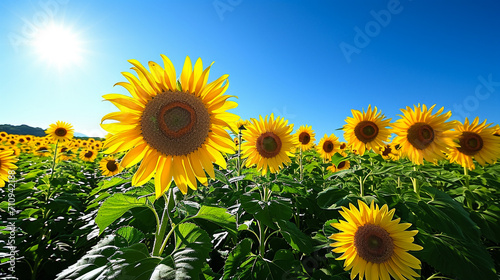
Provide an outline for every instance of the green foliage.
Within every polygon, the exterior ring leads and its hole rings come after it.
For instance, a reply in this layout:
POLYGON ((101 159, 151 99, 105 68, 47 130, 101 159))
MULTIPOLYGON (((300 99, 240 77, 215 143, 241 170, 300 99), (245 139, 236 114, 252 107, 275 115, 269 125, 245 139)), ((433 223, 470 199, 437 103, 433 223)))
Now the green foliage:
MULTIPOLYGON (((388 161, 370 152, 362 156, 350 154, 346 157, 336 154, 328 164, 322 161, 315 150, 303 152, 303 176, 301 181, 299 162, 296 158, 278 174, 263 175, 253 167, 237 171, 237 156, 229 156, 227 170, 215 169, 216 178, 209 180, 208 186, 199 185, 198 190, 182 195, 173 183, 171 190, 156 201, 153 181, 139 187, 131 187, 131 178, 138 167, 133 167, 114 177, 104 178, 99 173, 97 164, 77 161, 59 163, 52 177, 50 173, 51 159, 21 154, 15 189, 15 225, 20 230, 14 239, 23 260, 16 263, 16 276, 22 279, 270 279, 350 279, 349 272, 343 270, 343 261, 335 260, 340 256, 331 251, 329 236, 339 231, 330 225, 344 219, 338 211, 352 203, 357 206, 357 199, 396 209, 394 218, 413 225, 408 230, 419 230, 414 242, 424 247, 422 251, 410 252, 422 261, 421 280, 432 276, 456 279, 498 279, 500 259, 500 165, 479 166, 466 177, 461 166, 440 162, 436 165, 426 163, 416 168, 406 160, 388 161), (351 169, 331 173, 326 167, 350 160, 351 169), (413 180, 418 182, 417 194, 414 189, 413 180)), ((9 217, 8 191, 0 188, 0 211, 3 217, 9 217)), ((0 247, 1 269, 8 266, 8 250, 0 247)), ((10 233, 5 222, 0 227, 1 242, 6 242, 10 233)))

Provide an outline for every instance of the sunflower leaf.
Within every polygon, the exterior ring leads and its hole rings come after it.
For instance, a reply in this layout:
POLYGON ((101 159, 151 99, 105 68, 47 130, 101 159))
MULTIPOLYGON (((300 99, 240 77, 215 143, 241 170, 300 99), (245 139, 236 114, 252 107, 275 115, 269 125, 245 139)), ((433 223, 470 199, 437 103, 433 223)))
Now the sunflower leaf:
POLYGON ((98 225, 100 230, 99 233, 100 234, 110 225, 128 211, 133 208, 140 207, 148 207, 147 198, 142 198, 138 199, 134 196, 132 196, 120 193, 117 193, 107 199, 101 206, 98 211, 95 221, 98 225))

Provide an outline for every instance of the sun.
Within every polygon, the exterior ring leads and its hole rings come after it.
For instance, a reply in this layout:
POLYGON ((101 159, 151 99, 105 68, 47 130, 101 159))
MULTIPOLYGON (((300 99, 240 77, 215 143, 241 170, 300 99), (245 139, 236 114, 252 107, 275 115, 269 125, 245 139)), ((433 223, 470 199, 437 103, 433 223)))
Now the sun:
POLYGON ((49 64, 51 66, 56 66, 59 68, 63 68, 80 64, 82 60, 82 43, 78 33, 74 31, 69 27, 52 23, 41 29, 39 29, 32 42, 35 54, 42 61, 49 64))

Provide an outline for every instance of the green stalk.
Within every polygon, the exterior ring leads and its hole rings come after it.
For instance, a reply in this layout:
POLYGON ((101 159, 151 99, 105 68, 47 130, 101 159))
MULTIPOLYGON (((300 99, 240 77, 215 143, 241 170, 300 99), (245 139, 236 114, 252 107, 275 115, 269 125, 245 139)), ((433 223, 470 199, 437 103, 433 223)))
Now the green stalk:
MULTIPOLYGON (((241 176, 241 142, 242 140, 241 129, 238 128, 238 148, 237 165, 237 175, 240 176, 241 176)), ((236 190, 238 193, 239 187, 239 181, 237 181, 236 184, 236 190)))
POLYGON ((364 181, 361 177, 362 176, 358 176, 358 179, 360 183, 360 196, 363 197, 364 195, 364 184, 363 180, 364 181))
MULTIPOLYGON (((417 178, 411 178, 413 186, 414 191, 417 195, 418 196, 419 196, 420 188, 420 186, 417 178)), ((417 171, 417 167, 415 166, 413 167, 414 171, 417 171)))
POLYGON ((165 200, 165 205, 161 220, 157 220, 157 229, 155 233, 155 238, 153 246, 152 256, 160 256, 160 251, 165 235, 166 230, 169 223, 169 219, 168 215, 169 209, 169 203, 171 191, 169 189, 169 195, 168 199, 164 194, 163 196, 165 200))
POLYGON ((56 159, 57 153, 58 144, 59 140, 57 140, 56 143, 54 155, 51 175, 50 180, 51 181, 55 172, 56 159))
POLYGON ((300 177, 300 181, 304 180, 303 179, 303 171, 302 156, 302 146, 300 146, 299 159, 299 163, 300 177))
POLYGON ((470 178, 469 173, 469 169, 466 167, 464 167, 464 172, 465 184, 466 188, 470 190, 469 183, 470 178))

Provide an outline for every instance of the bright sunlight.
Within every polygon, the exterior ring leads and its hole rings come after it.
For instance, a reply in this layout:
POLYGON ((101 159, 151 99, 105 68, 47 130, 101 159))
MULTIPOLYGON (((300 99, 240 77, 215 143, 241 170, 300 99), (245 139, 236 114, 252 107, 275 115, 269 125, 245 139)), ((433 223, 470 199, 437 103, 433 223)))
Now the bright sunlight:
POLYGON ((51 24, 45 28, 40 30, 34 40, 33 43, 36 55, 42 60, 52 66, 57 66, 59 69, 78 64, 82 59, 82 48, 80 39, 77 34, 72 30, 70 28, 55 24, 51 24))

